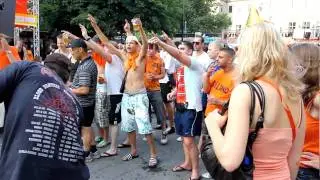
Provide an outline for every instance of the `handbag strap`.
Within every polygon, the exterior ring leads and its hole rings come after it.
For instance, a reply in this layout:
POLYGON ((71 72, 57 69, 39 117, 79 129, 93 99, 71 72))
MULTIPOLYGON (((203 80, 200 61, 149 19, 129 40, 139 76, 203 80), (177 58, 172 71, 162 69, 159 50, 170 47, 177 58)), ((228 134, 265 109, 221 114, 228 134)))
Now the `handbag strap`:
POLYGON ((261 112, 258 118, 254 131, 249 133, 248 140, 248 145, 251 149, 260 129, 263 128, 264 119, 265 101, 265 95, 263 90, 261 86, 257 83, 253 81, 249 81, 251 82, 243 82, 249 86, 251 94, 251 99, 250 118, 250 123, 249 127, 252 124, 253 120, 254 111, 255 107, 255 95, 257 95, 259 102, 261 110, 261 112))

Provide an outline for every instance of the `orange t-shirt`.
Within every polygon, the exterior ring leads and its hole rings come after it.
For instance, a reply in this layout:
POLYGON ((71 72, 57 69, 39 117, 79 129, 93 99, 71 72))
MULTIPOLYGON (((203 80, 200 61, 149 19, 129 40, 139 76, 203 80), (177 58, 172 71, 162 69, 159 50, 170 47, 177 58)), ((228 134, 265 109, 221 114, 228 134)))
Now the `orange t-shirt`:
POLYGON ((104 58, 99 54, 95 52, 93 52, 92 55, 92 57, 95 63, 99 66, 104 68, 106 63, 107 62, 105 58, 104 58))
MULTIPOLYGON (((3 51, 0 51, 0 70, 4 69, 5 68, 9 65, 11 64, 7 56, 7 53, 3 51)), ((12 53, 16 60, 20 60, 20 56, 19 56, 17 48, 13 46, 10 46, 10 49, 12 53)))
MULTIPOLYGON (((213 97, 217 98, 223 101, 227 101, 230 98, 232 90, 233 90, 234 86, 234 81, 232 77, 232 72, 228 73, 225 73, 223 69, 220 69, 211 76, 209 81, 210 85, 210 90, 209 95, 213 97)), ((218 108, 220 110, 223 108, 221 107, 223 106, 219 105, 210 104, 208 101, 205 113, 206 117, 207 115, 207 114, 218 108)))
MULTIPOLYGON (((151 73, 154 75, 160 75, 161 73, 161 68, 164 67, 164 63, 162 59, 161 59, 159 55, 157 55, 153 57, 148 57, 146 58, 146 62, 145 73, 151 73)), ((159 80, 150 80, 146 78, 146 75, 144 78, 145 85, 147 90, 151 91, 155 91, 160 90, 160 85, 159 80)))
POLYGON ((34 59, 33 54, 31 50, 27 50, 27 59, 25 60, 30 61, 34 61, 34 59))
MULTIPOLYGON (((320 155, 319 148, 319 118, 316 118, 312 117, 309 111, 311 107, 313 99, 312 100, 306 107, 305 105, 306 121, 306 128, 305 139, 303 148, 303 152, 310 152, 315 154, 320 155)), ((300 166, 303 167, 307 167, 301 164, 300 166)), ((305 159, 300 159, 303 160, 305 159)), ((319 95, 319 92, 318 93, 319 95)))

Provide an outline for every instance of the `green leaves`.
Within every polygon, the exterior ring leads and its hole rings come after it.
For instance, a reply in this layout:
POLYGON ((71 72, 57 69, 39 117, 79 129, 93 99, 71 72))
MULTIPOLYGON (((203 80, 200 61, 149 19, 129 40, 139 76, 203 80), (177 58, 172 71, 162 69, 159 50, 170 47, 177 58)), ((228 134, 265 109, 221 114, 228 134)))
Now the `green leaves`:
POLYGON ((187 24, 187 28, 188 32, 202 31, 203 32, 218 32, 232 24, 227 14, 214 14, 213 3, 214 5, 215 0, 107 0, 62 0, 58 1, 54 0, 40 0, 40 19, 41 30, 54 31, 64 29, 79 32, 78 27, 77 27, 79 23, 84 24, 88 29, 89 33, 93 32, 86 18, 88 13, 92 14, 96 17, 99 24, 104 31, 109 36, 113 36, 123 34, 124 18, 129 20, 136 16, 140 17, 143 23, 144 28, 148 31, 162 32, 160 31, 163 30, 171 36, 178 32, 181 32, 181 27, 184 19, 187 24))

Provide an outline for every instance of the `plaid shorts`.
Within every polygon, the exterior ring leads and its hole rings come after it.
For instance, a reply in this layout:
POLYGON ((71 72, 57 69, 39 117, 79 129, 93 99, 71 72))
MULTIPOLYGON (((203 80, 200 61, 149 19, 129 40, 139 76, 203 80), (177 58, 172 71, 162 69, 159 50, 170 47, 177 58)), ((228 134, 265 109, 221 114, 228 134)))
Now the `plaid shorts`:
POLYGON ((100 128, 104 128, 109 126, 108 113, 108 102, 107 93, 105 92, 98 92, 97 90, 96 94, 95 109, 94 115, 94 119, 97 124, 100 128))

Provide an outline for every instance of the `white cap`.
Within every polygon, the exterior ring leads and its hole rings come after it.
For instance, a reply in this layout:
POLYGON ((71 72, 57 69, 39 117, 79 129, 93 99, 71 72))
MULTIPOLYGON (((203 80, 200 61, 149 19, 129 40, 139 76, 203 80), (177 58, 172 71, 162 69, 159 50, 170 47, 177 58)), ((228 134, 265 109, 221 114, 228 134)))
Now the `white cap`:
POLYGON ((133 41, 134 41, 141 46, 140 42, 139 41, 136 36, 127 36, 126 41, 126 43, 133 41))

